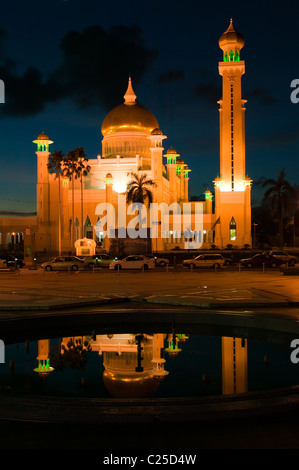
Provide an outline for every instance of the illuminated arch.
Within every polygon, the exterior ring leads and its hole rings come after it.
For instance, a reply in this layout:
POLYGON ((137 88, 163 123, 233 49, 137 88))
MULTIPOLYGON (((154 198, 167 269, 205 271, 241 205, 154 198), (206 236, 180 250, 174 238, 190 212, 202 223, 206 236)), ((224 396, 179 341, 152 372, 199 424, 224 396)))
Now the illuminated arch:
POLYGON ((237 230, 236 223, 234 217, 232 217, 230 221, 229 228, 229 239, 232 241, 236 240, 237 236, 237 230))

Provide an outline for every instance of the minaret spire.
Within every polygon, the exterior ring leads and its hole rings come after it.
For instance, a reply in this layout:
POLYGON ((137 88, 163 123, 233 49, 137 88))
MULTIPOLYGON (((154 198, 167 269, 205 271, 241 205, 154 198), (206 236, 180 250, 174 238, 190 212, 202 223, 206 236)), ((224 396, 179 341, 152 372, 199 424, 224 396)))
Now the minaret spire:
POLYGON ((131 105, 135 104, 137 96, 136 95, 134 92, 132 85, 131 78, 131 76, 129 76, 128 87, 126 92, 124 96, 125 102, 125 104, 130 105, 131 105))

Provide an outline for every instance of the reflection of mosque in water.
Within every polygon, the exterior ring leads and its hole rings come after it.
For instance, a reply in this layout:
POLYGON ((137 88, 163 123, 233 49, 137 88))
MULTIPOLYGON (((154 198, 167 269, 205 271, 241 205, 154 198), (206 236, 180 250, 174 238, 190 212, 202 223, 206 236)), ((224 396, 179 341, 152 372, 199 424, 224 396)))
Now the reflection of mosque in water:
MULTIPOLYGON (((85 336, 67 337, 62 339, 59 346, 59 354, 62 359, 73 352, 73 365, 76 361, 75 356, 77 355, 76 367, 81 368, 77 358, 81 357, 81 366, 84 361, 84 354, 90 351, 95 352, 102 356, 104 369, 103 376, 103 381, 107 390, 112 397, 125 398, 140 398, 152 396, 158 388, 160 383, 170 373, 164 368, 166 361, 164 357, 164 351, 170 357, 176 357, 183 347, 183 343, 187 340, 188 335, 172 333, 167 335, 163 333, 153 334, 116 334, 85 336)), ((247 340, 233 337, 222 337, 222 391, 224 395, 241 393, 248 391, 247 362, 247 340)), ((50 364, 50 340, 38 340, 38 367, 34 369, 41 377, 46 378, 54 369, 54 364, 50 364)), ((203 382, 207 377, 203 377, 203 382)))

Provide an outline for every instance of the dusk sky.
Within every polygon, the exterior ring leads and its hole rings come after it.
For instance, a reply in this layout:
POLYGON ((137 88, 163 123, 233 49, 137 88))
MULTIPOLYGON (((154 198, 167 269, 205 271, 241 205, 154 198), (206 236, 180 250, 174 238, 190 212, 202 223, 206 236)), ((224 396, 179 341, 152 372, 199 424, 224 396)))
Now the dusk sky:
POLYGON ((88 158, 95 158, 101 151, 101 124, 107 113, 115 106, 122 103, 130 74, 138 102, 153 113, 167 139, 164 143, 165 151, 170 147, 174 147, 191 169, 188 195, 200 195, 208 188, 213 191, 213 180, 219 173, 219 116, 217 100, 221 99, 221 78, 218 72, 218 63, 223 57, 217 41, 233 17, 234 27, 245 37, 245 46, 241 52, 241 60, 245 60, 245 74, 242 79, 243 98, 247 99, 246 108, 246 171, 253 180, 252 203, 258 205, 262 192, 258 183, 265 177, 276 178, 281 169, 285 169, 287 179, 293 184, 299 184, 299 104, 291 103, 291 81, 299 77, 299 35, 297 7, 296 2, 250 2, 151 1, 47 0, 42 1, 33 0, 2 2, 0 26, 0 77, 5 83, 5 103, 0 105, 1 132, 0 147, 1 168, 0 177, 0 211, 35 211, 36 173, 36 149, 32 141, 44 130, 54 142, 50 149, 66 152, 78 146, 84 147, 88 158))

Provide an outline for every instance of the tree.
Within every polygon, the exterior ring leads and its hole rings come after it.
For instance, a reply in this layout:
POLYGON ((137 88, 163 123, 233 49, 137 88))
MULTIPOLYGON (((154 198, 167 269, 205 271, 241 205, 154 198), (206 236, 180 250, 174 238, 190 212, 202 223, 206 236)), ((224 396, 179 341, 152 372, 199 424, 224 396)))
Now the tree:
POLYGON ((58 183, 59 187, 58 192, 59 205, 58 224, 58 239, 59 251, 59 255, 61 255, 61 176, 63 172, 65 161, 65 155, 60 151, 54 151, 49 157, 48 166, 48 170, 50 174, 55 174, 55 179, 58 179, 58 183))
MULTIPOLYGON (((152 188, 156 186, 155 182, 151 179, 148 179, 147 175, 144 172, 140 175, 136 173, 132 172, 129 174, 132 178, 127 185, 126 192, 126 200, 127 204, 133 203, 133 205, 142 204, 149 207, 153 201, 153 197, 152 188)), ((140 226, 143 219, 141 219, 142 215, 140 211, 139 212, 140 226)))
POLYGON ((91 169, 91 167, 87 164, 88 160, 86 157, 84 149, 80 147, 74 150, 78 160, 78 171, 80 179, 81 193, 81 238, 83 238, 84 234, 84 229, 83 210, 83 178, 87 176, 89 173, 91 169))
POLYGON ((284 248, 283 247, 283 223, 284 217, 288 217, 290 213, 292 206, 292 197, 295 191, 293 187, 285 178, 285 171, 286 170, 282 169, 279 174, 277 180, 271 178, 266 180, 262 183, 262 187, 264 188, 270 185, 264 194, 263 202, 269 203, 270 210, 272 215, 272 217, 276 218, 279 226, 279 237, 280 249, 284 248))
POLYGON ((147 179, 147 175, 143 172, 140 176, 136 173, 133 172, 129 174, 132 179, 127 185, 126 192, 126 201, 129 205, 129 203, 141 203, 145 205, 147 202, 148 207, 153 201, 153 194, 151 189, 156 185, 152 179, 147 179))
POLYGON ((71 251, 74 252, 74 242, 75 244, 74 235, 75 226, 74 213, 74 181, 80 177, 81 172, 80 167, 80 163, 78 160, 78 156, 79 152, 77 148, 68 152, 65 158, 65 162, 63 171, 63 175, 68 177, 72 184, 72 209, 71 232, 71 251))

